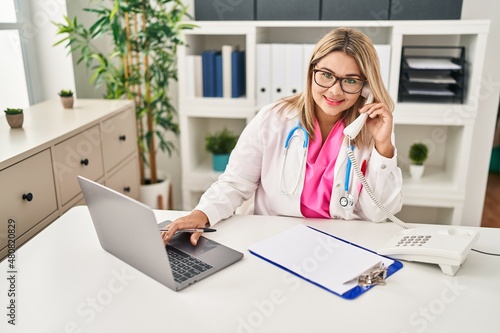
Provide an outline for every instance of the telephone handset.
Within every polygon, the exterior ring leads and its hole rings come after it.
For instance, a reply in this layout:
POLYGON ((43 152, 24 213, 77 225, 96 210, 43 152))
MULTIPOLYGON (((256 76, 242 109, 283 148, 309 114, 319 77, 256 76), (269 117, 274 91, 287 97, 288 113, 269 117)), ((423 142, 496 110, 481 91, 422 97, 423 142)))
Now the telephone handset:
MULTIPOLYGON (((404 229, 391 238, 386 244, 376 252, 382 255, 386 255, 395 259, 427 263, 438 264, 445 275, 454 275, 458 270, 466 259, 468 254, 479 237, 478 231, 462 228, 449 226, 421 227, 414 227, 404 222, 396 217, 381 204, 375 196, 359 167, 355 159, 353 151, 348 146, 347 154, 352 164, 355 173, 362 184, 364 189, 368 195, 377 206, 386 216, 389 219, 404 229)), ((364 125, 368 115, 365 113, 360 115, 357 119, 344 129, 344 135, 352 140, 357 136, 364 125)), ((366 104, 372 103, 373 97, 368 86, 364 86, 361 95, 366 98, 366 104)))
MULTIPOLYGON (((367 113, 363 113, 355 120, 349 125, 345 128, 343 132, 345 136, 346 136, 351 140, 352 140, 358 135, 365 123, 368 116, 368 114, 367 113)), ((365 104, 369 104, 373 102, 373 96, 368 85, 365 85, 362 90, 361 95, 366 98, 366 100, 365 104)))

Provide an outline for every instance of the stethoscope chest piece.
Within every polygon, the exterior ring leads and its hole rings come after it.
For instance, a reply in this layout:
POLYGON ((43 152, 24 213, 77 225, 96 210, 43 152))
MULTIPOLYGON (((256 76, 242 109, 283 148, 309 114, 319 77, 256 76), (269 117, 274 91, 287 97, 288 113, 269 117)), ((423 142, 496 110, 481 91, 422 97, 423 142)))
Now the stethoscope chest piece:
POLYGON ((345 195, 340 198, 339 202, 342 207, 347 208, 353 206, 354 202, 354 200, 353 196, 349 193, 345 193, 345 195))

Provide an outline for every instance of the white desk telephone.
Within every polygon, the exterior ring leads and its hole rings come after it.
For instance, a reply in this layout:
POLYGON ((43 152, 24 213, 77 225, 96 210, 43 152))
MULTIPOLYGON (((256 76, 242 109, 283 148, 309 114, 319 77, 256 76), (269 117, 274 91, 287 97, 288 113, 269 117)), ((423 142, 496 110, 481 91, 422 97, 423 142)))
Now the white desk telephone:
MULTIPOLYGON (((347 153, 352 164, 354 171, 361 182, 364 189, 377 206, 378 208, 382 210, 389 219, 405 229, 396 234, 384 245, 376 252, 382 255, 401 260, 437 264, 439 265, 444 274, 453 275, 457 272, 466 259, 469 253, 479 237, 478 231, 458 227, 450 226, 413 227, 400 220, 387 210, 378 200, 373 193, 354 158, 354 154, 350 148, 347 148, 347 153)), ((367 113, 360 115, 357 119, 344 129, 344 133, 351 141, 355 138, 362 128, 367 118, 367 113)), ((366 98, 366 104, 371 103, 373 98, 368 86, 364 86, 361 95, 366 98)))
POLYGON ((437 264, 439 265, 444 274, 449 275, 454 275, 465 261, 469 252, 479 237, 478 231, 458 227, 446 226, 433 226, 431 227, 418 227, 411 229, 406 229, 399 232, 395 235, 384 245, 376 251, 378 254, 385 255, 392 258, 401 260, 437 264))

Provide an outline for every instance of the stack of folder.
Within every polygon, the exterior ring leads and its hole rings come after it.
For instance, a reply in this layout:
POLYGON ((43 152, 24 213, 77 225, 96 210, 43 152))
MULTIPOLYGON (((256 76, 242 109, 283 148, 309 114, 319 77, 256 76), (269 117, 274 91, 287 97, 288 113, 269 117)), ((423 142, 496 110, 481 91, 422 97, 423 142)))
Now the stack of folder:
MULTIPOLYGON (((315 44, 287 44, 273 43, 271 44, 257 44, 256 49, 256 84, 257 106, 262 107, 279 99, 303 91, 308 73, 308 67, 315 44)), ((375 45, 376 50, 380 61, 380 66, 383 83, 387 86, 389 78, 390 50, 390 45, 375 45)))

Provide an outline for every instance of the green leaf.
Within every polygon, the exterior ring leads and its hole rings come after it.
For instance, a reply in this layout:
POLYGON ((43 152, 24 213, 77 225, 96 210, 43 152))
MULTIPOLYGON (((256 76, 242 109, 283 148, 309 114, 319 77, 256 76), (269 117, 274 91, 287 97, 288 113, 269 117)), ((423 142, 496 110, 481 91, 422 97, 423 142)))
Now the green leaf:
POLYGON ((115 3, 113 8, 109 16, 109 19, 112 20, 113 20, 113 19, 117 13, 119 9, 120 0, 119 2, 119 0, 115 0, 115 3))

